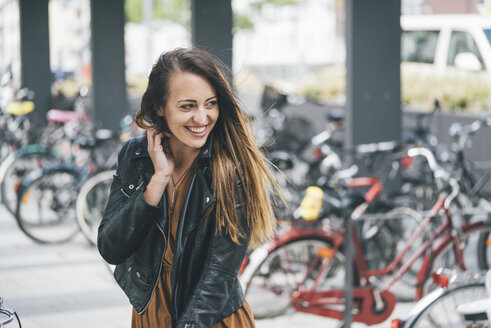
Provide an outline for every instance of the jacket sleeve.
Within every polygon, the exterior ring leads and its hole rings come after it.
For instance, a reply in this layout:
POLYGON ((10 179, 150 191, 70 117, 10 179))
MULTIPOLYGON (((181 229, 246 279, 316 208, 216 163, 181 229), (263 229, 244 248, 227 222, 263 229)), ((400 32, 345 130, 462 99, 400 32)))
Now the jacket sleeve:
POLYGON ((143 239, 152 222, 152 218, 161 213, 162 201, 157 207, 149 205, 145 200, 143 194, 145 187, 142 173, 136 174, 137 168, 130 165, 136 165, 132 161, 128 159, 127 153, 129 152, 129 141, 121 150, 118 157, 118 168, 114 176, 107 205, 103 215, 103 218, 98 229, 98 249, 103 258, 110 264, 120 264, 131 255, 143 239), (132 172, 125 175, 122 171, 123 166, 126 172, 132 172), (131 178, 129 179, 122 179, 123 175, 131 178))
MULTIPOLYGON (((214 233, 210 244, 208 257, 196 288, 188 303, 179 318, 177 328, 212 327, 220 317, 221 312, 228 300, 234 285, 238 283, 237 275, 247 251, 249 243, 249 230, 246 225, 246 221, 243 206, 246 205, 237 203, 236 206, 239 224, 247 237, 239 239, 240 245, 233 242, 228 234, 224 230, 219 234, 214 233)), ((239 181, 239 192, 242 190, 239 181)))

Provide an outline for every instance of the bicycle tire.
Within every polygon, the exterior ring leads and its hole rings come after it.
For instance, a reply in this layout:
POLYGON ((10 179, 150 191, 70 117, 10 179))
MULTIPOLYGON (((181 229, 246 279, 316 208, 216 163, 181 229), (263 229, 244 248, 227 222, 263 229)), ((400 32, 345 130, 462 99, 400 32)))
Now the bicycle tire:
POLYGON ((81 188, 76 200, 76 212, 77 222, 79 225, 82 232, 90 243, 93 245, 97 245, 97 232, 99 224, 102 219, 102 215, 108 198, 111 184, 116 170, 107 170, 97 174, 85 181, 81 188))
MULTIPOLYGON (((487 270, 489 267, 489 259, 491 259, 491 248, 486 246, 486 242, 481 242, 481 235, 491 233, 491 225, 486 224, 481 226, 471 228, 463 233, 459 235, 459 244, 463 249, 463 257, 465 261, 466 271, 471 272, 479 272, 487 270), (476 247, 467 247, 470 245, 474 245, 476 247)), ((431 291, 436 288, 432 281, 431 273, 441 268, 451 269, 456 274, 463 272, 456 262, 453 248, 454 243, 450 240, 438 253, 434 255, 432 262, 427 271, 427 273, 423 282, 423 295, 427 294, 431 291)))
POLYGON ((485 231, 487 232, 482 232, 479 237, 478 244, 478 254, 479 264, 481 268, 486 271, 490 269, 491 261, 491 248, 490 231, 485 231))
MULTIPOLYGON (((300 279, 306 279, 302 286, 306 287, 313 282, 312 278, 315 278, 315 273, 306 278, 305 274, 309 265, 317 255, 317 251, 321 247, 332 248, 333 243, 330 239, 317 237, 293 239, 272 249, 257 267, 248 281, 244 283, 244 290, 246 299, 252 310, 253 314, 256 319, 272 318, 283 314, 291 308, 291 297, 297 287, 291 287, 298 284, 300 279)), ((344 284, 345 279, 344 268, 344 255, 338 250, 335 255, 332 267, 327 271, 326 276, 315 290, 340 289, 344 284)), ((314 267, 313 274, 320 268, 320 265, 314 267)))
POLYGON ((445 289, 438 289, 429 294, 417 303, 424 306, 414 308, 415 309, 405 321, 403 328, 428 328, 432 327, 459 328, 468 326, 455 309, 457 305, 488 297, 484 283, 480 282, 472 282, 445 289))
POLYGON ((2 202, 11 214, 15 215, 17 200, 17 192, 23 179, 25 178, 27 174, 33 170, 53 165, 59 161, 56 152, 52 149, 39 145, 29 145, 9 155, 0 166, 0 185, 2 202))
POLYGON ((60 166, 32 172, 27 176, 19 190, 16 212, 16 218, 19 228, 29 237, 35 241, 41 243, 62 243, 71 240, 79 231, 79 227, 76 221, 75 212, 75 201, 78 190, 77 186, 79 182, 80 172, 74 168, 60 166))

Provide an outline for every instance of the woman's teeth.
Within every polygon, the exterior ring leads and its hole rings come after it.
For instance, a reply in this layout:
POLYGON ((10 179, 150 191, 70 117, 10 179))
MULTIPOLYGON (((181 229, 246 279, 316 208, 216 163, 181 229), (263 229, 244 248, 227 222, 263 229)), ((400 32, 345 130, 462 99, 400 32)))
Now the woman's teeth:
POLYGON ((194 133, 200 133, 204 132, 206 127, 188 127, 189 130, 194 133))

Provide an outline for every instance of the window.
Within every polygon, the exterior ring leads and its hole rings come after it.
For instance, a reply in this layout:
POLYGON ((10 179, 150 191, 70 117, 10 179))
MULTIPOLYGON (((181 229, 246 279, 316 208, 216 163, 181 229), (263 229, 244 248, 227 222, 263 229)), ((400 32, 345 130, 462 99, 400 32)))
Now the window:
POLYGON ((485 29, 483 30, 487 38, 489 43, 491 44, 491 29, 485 29))
POLYGON ((471 34, 467 32, 459 31, 453 31, 451 37, 449 47, 448 55, 448 59, 447 64, 454 66, 455 64, 455 60, 456 56, 460 53, 467 52, 473 53, 478 59, 482 66, 484 68, 484 63, 476 44, 471 34))
POLYGON ((433 63, 436 49, 439 32, 437 31, 403 31, 401 41, 401 60, 408 62, 433 63))

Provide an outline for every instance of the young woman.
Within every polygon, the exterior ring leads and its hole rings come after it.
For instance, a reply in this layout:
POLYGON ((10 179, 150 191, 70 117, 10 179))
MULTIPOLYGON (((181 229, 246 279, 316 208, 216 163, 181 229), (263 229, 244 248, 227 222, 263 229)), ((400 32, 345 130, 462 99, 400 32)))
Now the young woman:
POLYGON ((105 261, 116 265, 114 276, 133 306, 132 327, 255 327, 250 308, 245 301, 237 275, 248 246, 257 246, 274 234, 274 220, 269 194, 278 190, 261 154, 255 144, 246 119, 215 60, 203 50, 179 48, 161 55, 150 74, 147 89, 143 96, 140 110, 136 115, 136 123, 146 130, 146 136, 135 138, 126 143, 119 154, 119 162, 102 222, 99 228, 98 248, 105 261))

